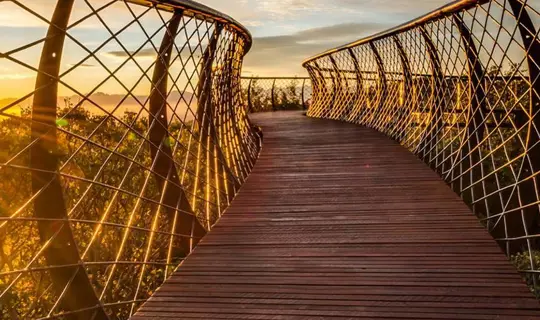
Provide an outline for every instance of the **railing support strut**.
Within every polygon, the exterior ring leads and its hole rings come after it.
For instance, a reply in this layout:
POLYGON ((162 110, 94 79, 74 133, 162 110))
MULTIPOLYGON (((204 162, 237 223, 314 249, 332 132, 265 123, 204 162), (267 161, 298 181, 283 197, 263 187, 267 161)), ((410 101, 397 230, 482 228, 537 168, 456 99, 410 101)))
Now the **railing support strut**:
POLYGON ((271 93, 272 110, 275 111, 277 111, 276 107, 277 109, 275 98, 275 88, 276 80, 274 79, 272 84, 271 93))
MULTIPOLYGON (((485 79, 485 72, 480 60, 477 49, 470 31, 459 14, 456 14, 453 21, 459 31, 467 60, 468 82, 468 91, 470 98, 470 105, 467 109, 467 125, 465 138, 467 142, 464 144, 459 156, 463 161, 457 167, 460 176, 459 183, 453 183, 454 190, 459 193, 466 188, 470 189, 462 195, 467 203, 473 203, 474 200, 484 196, 483 183, 476 183, 472 188, 469 188, 475 181, 480 181, 483 170, 481 160, 480 142, 484 137, 485 128, 483 124, 484 120, 484 116, 487 112, 486 108, 485 79)), ((488 214, 488 207, 479 203, 475 205, 476 212, 488 214)), ((456 99, 461 99, 460 95, 456 99)))
POLYGON ((174 156, 168 132, 169 126, 169 119, 167 103, 167 88, 170 62, 175 39, 183 13, 182 11, 176 11, 168 25, 161 44, 155 67, 152 81, 155 86, 150 95, 149 140, 153 166, 155 172, 154 176, 162 194, 163 203, 167 205, 166 211, 171 225, 176 221, 174 233, 191 236, 180 239, 181 246, 185 254, 189 253, 193 247, 206 232, 197 219, 185 193, 181 185, 180 176, 173 160, 174 156), (176 210, 170 208, 177 208, 176 210))
POLYGON ((403 132, 402 128, 408 125, 410 114, 411 95, 414 98, 414 92, 412 74, 409 60, 401 42, 395 34, 392 38, 395 45, 397 49, 402 67, 403 75, 403 87, 400 91, 400 100, 402 100, 399 107, 394 125, 395 126, 394 130, 398 130, 398 133, 392 133, 392 135, 397 141, 401 142, 404 138, 403 134, 399 134, 400 131, 403 132))
POLYGON ((303 110, 307 110, 307 105, 305 99, 305 87, 306 79, 303 79, 302 86, 301 98, 302 100, 302 106, 303 110))
POLYGON ((431 83, 431 92, 428 106, 429 110, 429 124, 426 128, 424 136, 420 145, 421 155, 425 162, 429 164, 434 169, 438 169, 440 164, 439 161, 441 156, 437 154, 438 151, 439 137, 442 133, 444 109, 444 98, 442 90, 438 89, 438 86, 444 86, 444 78, 438 52, 424 25, 422 25, 419 29, 426 46, 427 53, 429 57, 432 72, 431 83), (429 156, 433 153, 435 157, 435 161, 429 156))
POLYGON ((100 320, 108 318, 95 292, 84 267, 80 262, 80 254, 68 220, 67 210, 58 169, 60 155, 58 149, 56 124, 58 97, 59 77, 67 26, 74 4, 74 0, 59 0, 56 5, 42 50, 32 110, 31 136, 36 142, 30 147, 30 167, 34 169, 31 174, 32 184, 32 191, 36 196, 34 203, 34 216, 39 219, 38 226, 41 243, 45 246, 44 255, 48 265, 52 267, 49 271, 52 279, 52 285, 55 292, 61 299, 60 307, 67 311, 77 311, 65 317, 69 319, 77 320, 92 319, 100 320))
POLYGON ((375 110, 371 110, 370 118, 372 123, 375 118, 377 113, 382 112, 383 109, 386 102, 387 96, 387 79, 383 61, 379 52, 373 42, 369 42, 369 46, 374 56, 377 67, 378 81, 378 97, 379 97, 376 107, 375 105, 375 110))
MULTIPOLYGON (((536 190, 540 190, 540 183, 538 175, 530 179, 532 174, 540 171, 540 136, 536 133, 540 128, 540 66, 540 45, 535 26, 528 12, 524 3, 518 0, 508 0, 518 26, 526 53, 529 76, 529 110, 516 114, 516 126, 522 130, 527 130, 526 147, 522 165, 519 171, 519 180, 523 181, 518 186, 519 206, 526 205, 527 207, 520 211, 520 219, 512 219, 510 214, 506 214, 507 237, 511 238, 520 235, 540 234, 539 204, 530 205, 537 202, 536 190)), ((525 244, 530 250, 537 250, 540 245, 537 239, 527 239, 525 244)), ((521 250, 519 242, 513 241, 512 245, 507 247, 510 254, 521 250)), ((531 268, 536 270, 536 266, 531 259, 531 268)))
POLYGON ((254 112, 253 108, 253 104, 251 98, 251 92, 253 79, 251 78, 249 81, 247 92, 248 108, 249 112, 252 113, 254 112))
POLYGON ((354 102, 352 103, 347 115, 347 121, 355 121, 361 112, 362 106, 365 99, 362 99, 362 97, 365 93, 364 88, 364 81, 362 73, 358 59, 350 47, 347 51, 353 63, 357 84, 354 102))

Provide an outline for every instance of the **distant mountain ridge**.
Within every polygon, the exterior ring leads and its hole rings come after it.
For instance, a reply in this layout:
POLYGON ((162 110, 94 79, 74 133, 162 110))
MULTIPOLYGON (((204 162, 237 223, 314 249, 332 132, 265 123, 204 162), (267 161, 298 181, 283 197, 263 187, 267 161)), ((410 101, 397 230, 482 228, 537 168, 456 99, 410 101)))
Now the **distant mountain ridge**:
MULTIPOLYGON (((140 110, 142 104, 148 109, 148 95, 142 95, 128 96, 121 94, 111 94, 98 92, 91 95, 90 99, 104 110, 109 111, 113 110, 117 105, 121 104, 117 112, 123 113, 127 111, 136 112, 140 110)), ((188 110, 188 102, 193 110, 196 108, 197 100, 193 93, 189 92, 180 93, 179 91, 173 91, 168 96, 167 101, 174 110, 176 108, 176 114, 182 115, 188 110)), ((82 100, 82 97, 78 95, 60 96, 58 99, 58 108, 67 107, 67 103, 76 104, 82 100)), ((31 97, 4 111, 10 114, 16 114, 20 113, 21 108, 30 108, 33 102, 33 98, 31 97)), ((85 101, 82 106, 93 113, 104 113, 90 101, 85 101)), ((0 108, 7 106, 18 100, 17 98, 5 98, 0 100, 0 108)))

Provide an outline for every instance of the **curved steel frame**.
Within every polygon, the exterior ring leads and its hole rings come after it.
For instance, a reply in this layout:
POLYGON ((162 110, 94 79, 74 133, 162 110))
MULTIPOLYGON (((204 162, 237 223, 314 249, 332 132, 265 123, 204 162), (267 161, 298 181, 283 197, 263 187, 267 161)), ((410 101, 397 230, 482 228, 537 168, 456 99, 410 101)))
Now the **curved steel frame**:
POLYGON ((83 266, 79 265, 80 254, 70 226, 69 227, 67 210, 64 200, 60 177, 55 173, 59 165, 58 154, 55 154, 57 137, 56 122, 56 112, 58 96, 58 80, 62 57, 62 50, 69 18, 74 4, 74 0, 65 0, 57 3, 42 51, 36 83, 36 89, 32 109, 32 118, 31 137, 35 142, 30 149, 30 168, 32 168, 32 192, 37 195, 34 201, 34 217, 45 220, 38 222, 40 237, 45 250, 44 254, 48 264, 52 266, 70 266, 68 267, 51 269, 51 278, 55 290, 62 298, 62 307, 68 310, 87 310, 70 317, 76 319, 86 319, 94 317, 99 320, 108 318, 101 306, 83 266), (95 306, 100 306, 96 311, 95 306))
POLYGON ((539 206, 540 202, 538 179, 540 158, 540 119, 539 110, 540 42, 535 22, 540 16, 533 4, 520 0, 459 0, 400 26, 322 53, 306 60, 303 64, 311 76, 315 94, 313 104, 307 115, 318 117, 328 117, 348 103, 345 99, 328 103, 333 98, 332 92, 347 88, 334 88, 341 84, 325 82, 320 73, 310 71, 333 69, 336 74, 345 76, 352 72, 356 73, 357 87, 375 91, 380 99, 375 111, 357 101, 359 108, 347 121, 368 125, 387 134, 408 148, 442 176, 475 212, 514 261, 527 260, 526 264, 516 262, 531 284, 536 287, 538 267, 535 262, 538 256, 540 232, 539 206), (353 61, 337 70, 334 61, 347 59, 350 55, 353 61), (399 57, 401 71, 384 70, 390 65, 396 70, 392 57, 399 57), (359 52, 373 51, 375 59, 370 60, 359 52), (385 58, 379 54, 380 49, 391 53, 385 58), (366 83, 366 78, 371 79, 377 86, 366 83))
MULTIPOLYGON (((240 96, 240 70, 243 56, 250 50, 252 39, 246 28, 228 16, 191 0, 115 0, 97 9, 86 1, 92 13, 69 25, 75 0, 57 0, 46 37, 40 41, 43 45, 39 67, 33 70, 37 74, 35 92, 7 106, 0 106, 0 114, 5 117, 28 122, 31 128, 31 142, 24 148, 30 151, 28 164, 14 166, 10 164, 20 153, 5 163, 0 163, 0 169, 14 168, 31 172, 32 197, 27 202, 1 218, 0 231, 13 239, 19 237, 11 226, 24 221, 37 222, 40 240, 39 249, 22 270, 0 270, 0 275, 7 284, 0 292, 3 307, 0 316, 7 316, 4 312, 13 312, 16 307, 5 304, 20 279, 30 273, 49 273, 52 292, 37 290, 29 308, 36 307, 44 296, 51 296, 50 310, 41 310, 42 314, 30 309, 24 312, 41 318, 104 319, 122 317, 111 311, 124 305, 130 309, 124 315, 131 315, 147 297, 142 290, 153 291, 155 287, 144 288, 147 270, 154 266, 167 276, 184 256, 189 253, 215 221, 214 213, 220 215, 232 199, 254 164, 260 147, 259 137, 252 129, 240 96), (136 117, 144 111, 148 113, 146 133, 141 134, 134 123, 130 124, 114 115, 122 102, 111 112, 94 102, 92 94, 82 95, 81 102, 71 108, 68 114, 88 102, 107 115, 87 138, 62 127, 65 119, 59 119, 59 86, 73 88, 63 79, 64 75, 80 67, 82 62, 61 74, 65 40, 75 42, 98 60, 97 55, 69 34, 69 30, 90 17, 97 17, 111 37, 103 46, 111 39, 118 41, 127 58, 120 68, 112 72, 102 65, 110 74, 102 83, 111 78, 121 81, 115 73, 128 62, 133 62, 140 69, 141 79, 149 80, 148 106, 139 102, 141 108, 136 117), (74 220, 73 209, 67 205, 65 179, 78 179, 64 174, 62 170, 86 144, 109 153, 94 179, 78 180, 91 183, 76 204, 84 202, 93 187, 104 187, 115 191, 99 219, 82 216, 74 220), (151 37, 140 20, 148 11, 155 11, 162 22, 163 36, 152 68, 143 69, 134 57, 136 53, 127 50, 117 36, 130 26, 138 25, 153 46, 151 37), (115 261, 88 261, 88 252, 106 228, 113 227, 123 229, 115 261), (135 265, 139 274, 136 288, 130 288, 134 295, 125 301, 107 301, 116 270, 125 265, 135 265), (173 89, 183 93, 177 84, 179 77, 190 72, 186 86, 193 88, 197 102, 196 110, 192 111, 196 125, 189 123, 176 112, 181 101, 190 109, 193 99, 179 98, 174 107, 170 101, 173 89), (114 151, 98 144, 90 138, 110 119, 127 129, 114 151), (115 34, 99 14, 116 2, 125 3, 127 11, 134 20, 115 34), (143 140, 136 154, 142 153, 144 143, 149 146, 149 166, 116 151, 128 137, 143 140), (138 196, 124 187, 137 166, 154 177, 156 200, 147 195, 152 185, 147 176, 138 196), (144 233, 147 244, 142 256, 122 257, 131 230, 144 233), (113 157, 126 162, 125 173, 119 185, 99 176, 113 157), (126 202, 125 197, 132 197, 136 200, 128 221, 117 223, 108 222, 113 216, 111 209, 114 203, 126 202), (82 140, 82 145, 66 160, 62 160, 60 134, 82 140), (5 112, 27 97, 33 97, 30 120, 5 112), (90 243, 81 244, 71 227, 79 222, 95 225, 90 243), (99 288, 87 272, 89 262, 107 267, 104 271, 107 277, 99 288), (135 212, 144 202, 149 203, 153 216, 148 225, 133 221, 135 212), (168 249, 157 258, 153 242, 159 236, 168 237, 168 249), (33 215, 18 220, 29 204, 33 204, 33 215), (148 8, 139 16, 131 9, 133 5, 148 8), (32 264, 45 257, 46 265, 36 269, 32 264), (176 75, 171 67, 179 62, 182 70, 176 75), (182 135, 190 136, 188 146, 179 141, 182 135), (172 17, 167 21, 160 12, 168 12, 172 17), (194 56, 198 48, 205 51, 200 57, 194 56), (186 39, 180 39, 180 31, 186 35, 186 39), (189 34, 187 25, 196 31, 189 34), (183 59, 186 50, 190 56, 183 59), (160 218, 162 210, 166 216, 160 218), (158 230, 164 227, 170 231, 158 230)), ((8 52, 2 56, 18 64, 30 68, 8 52)), ((131 98, 138 99, 127 86, 121 83, 128 93, 122 101, 131 98)), ((20 9, 41 18, 32 8, 20 5, 20 9)), ((29 44, 9 52, 25 51, 29 44)))

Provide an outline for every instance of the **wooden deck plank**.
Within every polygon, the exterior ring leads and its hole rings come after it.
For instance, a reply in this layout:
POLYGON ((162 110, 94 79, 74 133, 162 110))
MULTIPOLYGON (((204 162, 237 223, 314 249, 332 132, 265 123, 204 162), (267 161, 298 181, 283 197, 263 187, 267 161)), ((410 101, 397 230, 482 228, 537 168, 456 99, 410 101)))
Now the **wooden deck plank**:
POLYGON ((297 112, 254 114, 253 121, 264 129, 263 150, 254 170, 227 212, 176 272, 135 315, 134 319, 511 319, 540 319, 540 306, 497 245, 466 206, 431 169, 397 143, 368 128, 328 120, 310 119, 297 112))

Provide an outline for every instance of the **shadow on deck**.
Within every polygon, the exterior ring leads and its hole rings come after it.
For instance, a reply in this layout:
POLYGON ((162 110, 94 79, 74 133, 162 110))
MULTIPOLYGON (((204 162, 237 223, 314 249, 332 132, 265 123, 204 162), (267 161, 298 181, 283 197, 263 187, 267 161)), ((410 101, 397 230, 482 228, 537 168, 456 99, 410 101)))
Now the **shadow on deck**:
POLYGON ((253 121, 264 129, 263 151, 251 175, 226 213, 178 270, 139 311, 133 319, 324 319, 328 318, 405 319, 535 319, 540 316, 539 305, 500 249, 464 203, 431 169, 400 145, 374 130, 351 124, 308 118, 297 112, 278 112, 253 115, 253 121))

